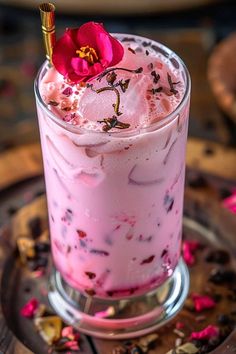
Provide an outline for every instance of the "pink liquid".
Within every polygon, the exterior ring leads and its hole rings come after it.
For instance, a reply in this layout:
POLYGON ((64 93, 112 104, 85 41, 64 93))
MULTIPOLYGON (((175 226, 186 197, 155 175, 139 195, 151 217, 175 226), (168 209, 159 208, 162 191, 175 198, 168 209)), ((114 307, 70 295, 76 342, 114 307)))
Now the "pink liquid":
MULTIPOLYGON (((185 99, 184 103, 172 117, 168 117, 183 100, 187 80, 184 76, 184 69, 178 58, 170 51, 165 48, 167 56, 153 48, 154 42, 148 41, 149 45, 141 46, 142 37, 135 37, 137 41, 124 41, 124 45, 137 51, 135 55, 128 49, 122 62, 117 66, 132 69, 143 67, 143 73, 137 74, 116 71, 118 79, 130 78, 129 89, 121 95, 120 109, 123 114, 118 118, 123 122, 130 123, 130 128, 118 131, 115 127, 108 132, 101 132, 104 124, 96 122, 114 114, 114 92, 99 94, 92 92, 89 88, 71 87, 73 93, 68 97, 61 93, 69 86, 53 68, 44 68, 41 72, 39 87, 43 101, 47 104, 52 101, 60 104, 56 105, 49 104, 47 108, 37 101, 38 114, 44 163, 53 257, 55 265, 65 280, 73 287, 84 293, 97 296, 114 298, 139 294, 161 285, 173 272, 179 260, 182 234, 182 220, 185 165, 185 152, 188 122, 189 100, 185 99), (177 93, 171 93, 167 77, 167 71, 171 76, 177 93), (153 71, 160 75, 160 79, 155 84, 153 71), (152 88, 161 87, 165 88, 160 92, 152 92, 152 88), (66 105, 70 107, 70 111, 61 109, 66 105), (51 112, 60 119, 53 118, 51 112)), ((96 88, 107 86, 105 78, 100 82, 93 81, 96 88)))

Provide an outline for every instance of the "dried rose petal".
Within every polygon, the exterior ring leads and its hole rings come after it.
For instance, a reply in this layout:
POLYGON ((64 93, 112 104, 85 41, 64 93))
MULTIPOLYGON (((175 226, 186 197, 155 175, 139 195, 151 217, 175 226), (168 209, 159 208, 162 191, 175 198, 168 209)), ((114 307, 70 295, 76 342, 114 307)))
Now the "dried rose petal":
POLYGON ((236 191, 233 191, 232 195, 231 195, 223 200, 223 206, 233 213, 236 214, 236 191))
POLYGON ((188 247, 191 252, 193 252, 197 250, 198 248, 199 250, 200 244, 199 242, 195 240, 190 240, 192 241, 184 241, 188 247))
POLYGON ((140 265, 151 263, 154 259, 155 257, 155 255, 151 255, 151 256, 141 261, 140 265))
POLYGON ((24 317, 28 318, 32 318, 36 312, 39 305, 39 303, 37 299, 35 298, 33 298, 27 302, 20 311, 20 314, 24 317))
POLYGON ((195 256, 194 258, 193 254, 186 250, 184 250, 183 253, 183 257, 185 261, 188 266, 192 266, 195 262, 195 256))
POLYGON ((76 113, 69 113, 67 114, 63 117, 63 121, 68 122, 73 124, 77 122, 77 117, 76 113))
POLYGON ((45 275, 45 269, 39 269, 33 272, 31 273, 33 274, 31 274, 33 278, 39 278, 45 275))
POLYGON ((183 257, 187 265, 192 266, 195 262, 195 254, 196 250, 200 247, 200 245, 198 241, 184 241, 183 244, 182 249, 183 253, 183 257))
POLYGON ((76 230, 79 237, 81 238, 85 238, 87 236, 86 232, 85 232, 82 230, 78 229, 76 230))
POLYGON ((197 332, 192 332, 190 338, 192 339, 207 340, 213 337, 217 337, 219 334, 219 328, 216 326, 210 325, 201 331, 197 332))
POLYGON ((62 92, 62 94, 68 97, 73 93, 73 91, 71 87, 69 87, 65 88, 62 92))
POLYGON ((92 280, 93 279, 96 277, 96 274, 92 272, 88 271, 85 272, 85 273, 88 277, 88 278, 92 280))
POLYGON ((69 341, 64 344, 64 348, 67 348, 73 350, 77 350, 81 349, 79 347, 79 345, 77 341, 69 341))
POLYGON ((62 330, 61 335, 62 337, 66 337, 70 339, 73 337, 73 327, 71 326, 66 326, 68 327, 64 327, 62 330))
POLYGON ((106 318, 114 315, 115 314, 115 310, 113 306, 109 306, 106 310, 98 312, 95 313, 95 317, 102 318, 106 318))
POLYGON ((78 333, 72 326, 67 326, 62 329, 61 336, 64 337, 65 337, 71 340, 72 341, 78 341, 80 337, 79 331, 78 333))
POLYGON ((205 295, 203 296, 194 293, 194 294, 191 295, 192 301, 193 299, 195 309, 197 312, 201 312, 202 310, 207 309, 214 308, 216 305, 216 301, 215 303, 214 299, 209 296, 205 295))

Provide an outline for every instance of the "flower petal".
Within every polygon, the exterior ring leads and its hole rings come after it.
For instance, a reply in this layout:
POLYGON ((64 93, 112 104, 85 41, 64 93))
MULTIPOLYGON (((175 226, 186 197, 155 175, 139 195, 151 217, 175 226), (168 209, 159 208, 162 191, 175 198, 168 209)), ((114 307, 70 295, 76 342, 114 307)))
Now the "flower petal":
POLYGON ((78 342, 76 341, 69 341, 65 343, 64 344, 64 348, 66 348, 70 349, 74 351, 76 351, 80 349, 79 346, 78 342))
POLYGON ((118 64, 122 59, 124 54, 124 49, 121 43, 110 35, 109 35, 111 42, 112 45, 113 59, 110 63, 110 67, 111 66, 118 64))
MULTIPOLYGON (((87 61, 83 59, 79 58, 74 58, 71 60, 71 64, 75 74, 77 77, 77 81, 86 81, 91 77, 93 77, 97 75, 103 71, 104 70, 103 66, 99 63, 95 63, 94 65, 89 65, 87 61)), ((74 74, 72 72, 70 75, 69 73, 69 78, 72 80, 74 74)))
POLYGON ((96 51, 100 49, 97 47, 98 41, 99 43, 99 38, 102 33, 106 35, 108 35, 108 34, 105 30, 102 24, 96 23, 91 21, 84 24, 77 30, 77 33, 73 31, 73 39, 80 47, 89 45, 87 46, 93 47, 96 51))
POLYGON ((67 76, 68 71, 70 70, 71 62, 71 57, 73 57, 74 56, 76 52, 76 48, 70 35, 70 30, 67 30, 63 36, 57 41, 53 49, 52 61, 57 71, 62 74, 62 75, 67 76))
POLYGON ((186 240, 183 242, 182 249, 183 253, 183 257, 187 265, 192 266, 195 262, 195 252, 199 249, 200 245, 198 241, 192 240, 186 240))
POLYGON ((217 337, 219 334, 219 328, 216 326, 210 325, 201 331, 197 332, 192 332, 190 338, 192 339, 207 340, 213 337, 217 337))
POLYGON ((107 65, 108 63, 109 65, 113 58, 112 44, 109 37, 107 33, 106 33, 100 32, 102 33, 97 34, 97 40, 96 38, 97 44, 97 50, 100 61, 103 60, 103 61, 107 61, 107 65))
POLYGON ((93 22, 88 22, 80 27, 78 33, 77 42, 84 46, 88 45, 92 47, 98 52, 99 58, 104 59, 108 62, 109 66, 115 65, 123 58, 124 50, 122 44, 108 33, 105 29, 102 24, 97 23, 93 22))
POLYGON ((213 308, 217 305, 216 304, 214 300, 214 299, 207 295, 202 295, 204 296, 194 293, 191 295, 192 301, 193 299, 195 309, 197 312, 201 312, 202 310, 207 309, 213 308))
POLYGON ((124 51, 123 46, 105 30, 102 24, 91 22, 87 22, 78 29, 67 29, 65 33, 56 43, 53 49, 52 61, 57 71, 74 82, 86 81, 97 75, 103 71, 108 67, 117 64, 122 59, 124 51), (86 59, 83 59, 76 55, 76 50, 77 50, 84 46, 88 46, 94 49, 98 56, 98 61, 93 64, 89 63, 86 59))
POLYGON ((233 213, 236 214, 236 191, 234 191, 231 195, 223 200, 223 206, 233 213))
POLYGON ((87 61, 83 59, 78 57, 73 57, 71 61, 71 65, 73 69, 73 70, 76 74, 80 76, 84 76, 89 75, 90 71, 89 70, 89 65, 87 61))
POLYGON ((61 336, 64 337, 66 337, 70 339, 72 338, 73 340, 73 327, 71 326, 67 326, 63 328, 61 332, 61 336))
POLYGON ((32 318, 34 315, 39 305, 39 303, 37 299, 35 298, 33 298, 27 302, 23 307, 20 312, 22 316, 28 318, 32 318))

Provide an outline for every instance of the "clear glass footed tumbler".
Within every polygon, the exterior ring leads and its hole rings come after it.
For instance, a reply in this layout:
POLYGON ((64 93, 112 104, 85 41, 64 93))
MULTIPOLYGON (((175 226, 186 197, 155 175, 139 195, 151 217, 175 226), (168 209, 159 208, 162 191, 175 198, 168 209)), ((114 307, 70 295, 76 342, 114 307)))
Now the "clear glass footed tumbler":
POLYGON ((189 114, 190 78, 187 69, 179 57, 169 49, 159 43, 140 37, 128 35, 117 35, 119 40, 129 40, 139 46, 154 52, 168 65, 169 70, 181 75, 184 85, 184 92, 181 101, 173 112, 145 127, 130 131, 98 132, 71 125, 57 117, 53 109, 49 109, 40 93, 40 84, 50 67, 45 61, 35 81, 35 91, 43 156, 53 261, 55 268, 52 272, 49 299, 53 307, 64 319, 86 333, 100 337, 111 338, 126 338, 146 333, 160 326, 175 315, 181 307, 187 295, 189 284, 188 271, 180 256, 182 233, 182 224, 185 166, 185 154, 189 114))

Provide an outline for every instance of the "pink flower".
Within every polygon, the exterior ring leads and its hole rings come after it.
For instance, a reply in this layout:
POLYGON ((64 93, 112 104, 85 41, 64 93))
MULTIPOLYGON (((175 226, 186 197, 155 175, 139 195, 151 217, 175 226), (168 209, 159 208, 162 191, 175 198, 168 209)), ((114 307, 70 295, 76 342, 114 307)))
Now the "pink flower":
POLYGON ((193 299, 195 309, 197 312, 201 312, 202 310, 207 309, 214 308, 216 305, 215 301, 210 297, 206 295, 202 296, 194 293, 194 294, 191 295, 192 301, 193 299))
POLYGON ((73 82, 77 82, 86 81, 96 76, 107 68, 115 65, 120 62, 123 56, 124 52, 123 46, 105 30, 102 24, 93 22, 89 22, 76 29, 67 29, 64 34, 56 43, 53 49, 52 61, 57 71, 73 82))
POLYGON ((183 244, 182 248, 183 252, 183 257, 187 265, 192 266, 195 262, 195 254, 196 250, 200 247, 200 245, 198 241, 184 241, 183 244))
POLYGON ((217 337, 219 334, 219 328, 216 326, 210 325, 201 331, 197 332, 192 332, 190 338, 193 339, 207 340, 213 337, 217 337))
POLYGON ((22 316, 28 318, 32 318, 34 315, 38 307, 39 303, 37 299, 35 298, 33 298, 27 302, 23 307, 20 312, 22 316))

